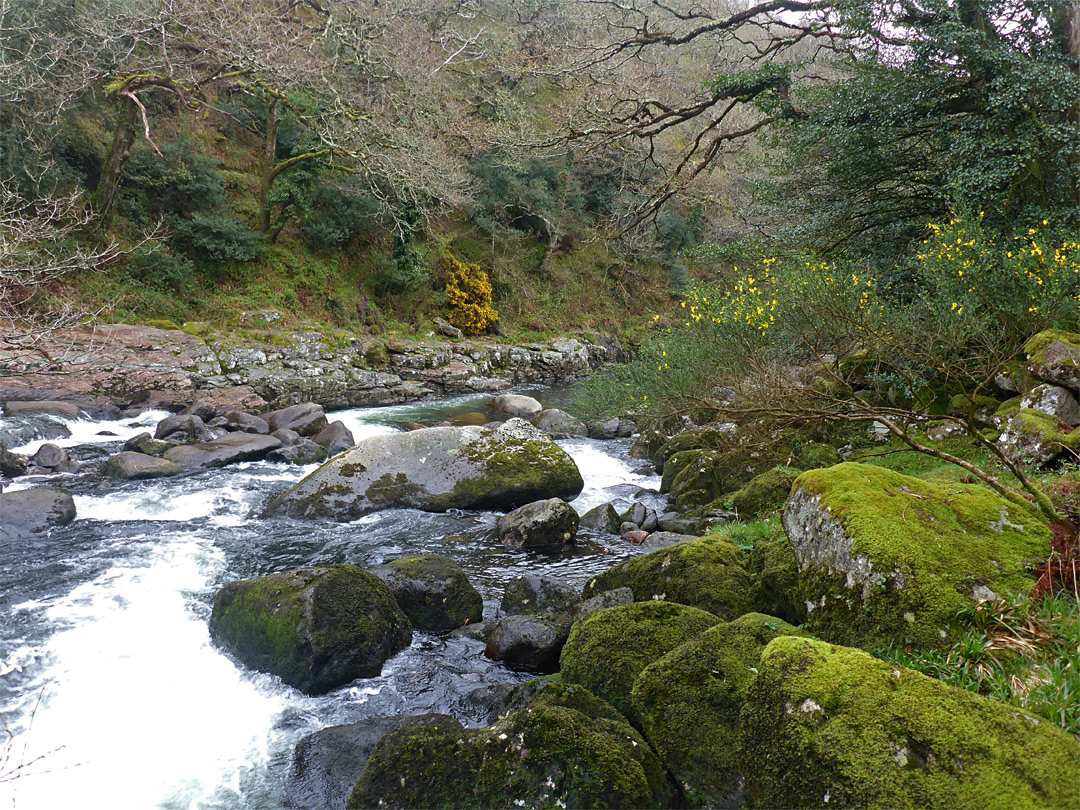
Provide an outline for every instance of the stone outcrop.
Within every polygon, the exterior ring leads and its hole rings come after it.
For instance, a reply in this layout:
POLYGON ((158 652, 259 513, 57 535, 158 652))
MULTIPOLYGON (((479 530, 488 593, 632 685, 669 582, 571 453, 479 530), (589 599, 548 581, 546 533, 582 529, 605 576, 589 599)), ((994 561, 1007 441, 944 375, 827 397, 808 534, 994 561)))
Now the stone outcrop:
POLYGON ((30 489, 0 493, 0 540, 5 542, 42 534, 55 527, 63 526, 71 522, 76 517, 76 509, 72 496, 66 491, 48 487, 36 487, 30 489))
POLYGON ((137 325, 108 324, 56 333, 40 357, 26 357, 0 348, 0 364, 16 374, 5 379, 3 398, 14 401, 71 400, 73 410, 60 414, 70 419, 78 415, 78 404, 91 409, 108 406, 179 409, 194 402, 210 403, 216 416, 233 410, 260 411, 311 401, 329 409, 394 404, 452 394, 494 392, 516 384, 571 378, 626 355, 621 345, 597 340, 569 339, 517 347, 481 339, 449 343, 438 340, 400 341, 360 336, 330 336, 310 331, 264 331, 249 339, 214 335, 204 328, 168 329, 137 325))

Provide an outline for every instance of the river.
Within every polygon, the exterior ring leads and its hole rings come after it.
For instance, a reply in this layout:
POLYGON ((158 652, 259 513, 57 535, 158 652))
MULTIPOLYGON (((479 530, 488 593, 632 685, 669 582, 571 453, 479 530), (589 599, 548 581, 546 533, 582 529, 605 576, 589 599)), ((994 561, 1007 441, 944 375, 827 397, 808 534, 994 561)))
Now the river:
MULTIPOLYGON (((66 487, 76 499, 77 519, 45 540, 0 545, 0 708, 4 729, 0 744, 0 810, 56 810, 60 808, 273 810, 282 806, 280 797, 293 746, 301 737, 327 726, 372 717, 439 711, 473 722, 461 698, 478 687, 525 678, 485 659, 480 641, 416 633, 410 647, 387 662, 380 677, 360 680, 326 695, 308 697, 268 675, 242 668, 212 645, 206 625, 215 591, 226 582, 306 565, 348 562, 368 567, 403 556, 438 552, 455 558, 485 599, 485 619, 495 618, 504 583, 517 574, 538 571, 576 585, 638 550, 615 537, 582 535, 571 552, 556 555, 506 552, 494 536, 495 513, 465 511, 443 514, 391 509, 349 523, 257 518, 266 501, 314 469, 258 461, 171 479, 137 482, 112 481, 88 474, 16 479, 11 490, 42 483, 66 487)), ((576 460, 586 487, 573 504, 580 514, 608 499, 627 506, 634 496, 657 506, 659 478, 633 473, 639 463, 627 457, 630 441, 560 440, 576 460)), ((482 410, 490 395, 472 395, 418 404, 334 412, 359 439, 400 429, 399 422, 432 423, 451 415, 482 410)), ((76 459, 98 461, 168 414, 152 412, 116 422, 66 421, 72 436, 54 443, 68 446, 76 459)), ((17 452, 32 454, 40 444, 17 419, 0 419, 0 433, 17 452)), ((550 406, 565 393, 523 389, 550 406)))

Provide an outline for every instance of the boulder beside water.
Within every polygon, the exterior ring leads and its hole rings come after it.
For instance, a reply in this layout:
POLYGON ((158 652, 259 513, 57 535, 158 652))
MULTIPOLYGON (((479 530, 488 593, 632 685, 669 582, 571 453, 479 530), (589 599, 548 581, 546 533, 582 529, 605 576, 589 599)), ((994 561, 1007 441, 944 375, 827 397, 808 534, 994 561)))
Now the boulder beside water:
POLYGON ((576 511, 562 499, 556 497, 527 504, 499 517, 496 524, 496 531, 503 544, 509 549, 517 551, 528 549, 559 549, 574 542, 580 518, 576 511))
POLYGON ((398 604, 407 616, 415 629, 432 632, 446 632, 464 625, 482 621, 483 601, 481 595, 469 582, 463 569, 450 558, 442 555, 421 555, 392 561, 370 571, 386 583, 398 604))
POLYGON ((440 513, 452 508, 508 510, 539 499, 555 497, 571 500, 581 492, 584 482, 574 460, 549 437, 521 419, 486 426, 438 427, 367 438, 344 454, 339 455, 270 503, 264 514, 329 517, 340 520, 350 520, 380 509, 405 507, 440 513))
POLYGON ((310 694, 322 694, 358 678, 379 676, 384 661, 411 642, 411 625, 385 584, 377 577, 351 564, 298 569, 249 580, 230 582, 216 594, 209 629, 215 641, 249 667, 279 676, 284 682, 310 694))
POLYGON ((0 541, 7 541, 34 536, 50 529, 70 523, 76 517, 76 508, 72 497, 67 491, 46 487, 37 487, 30 489, 0 493, 0 541))

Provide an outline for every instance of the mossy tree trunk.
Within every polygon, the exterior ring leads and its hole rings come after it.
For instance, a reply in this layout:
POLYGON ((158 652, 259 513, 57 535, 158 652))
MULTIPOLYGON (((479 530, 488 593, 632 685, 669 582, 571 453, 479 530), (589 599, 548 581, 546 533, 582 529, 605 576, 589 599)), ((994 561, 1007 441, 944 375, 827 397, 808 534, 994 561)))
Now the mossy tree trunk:
POLYGON ((137 106, 132 98, 123 95, 118 102, 120 107, 112 144, 104 165, 94 197, 94 204, 96 211, 96 228, 101 231, 106 230, 113 211, 120 180, 135 139, 138 111, 137 106))

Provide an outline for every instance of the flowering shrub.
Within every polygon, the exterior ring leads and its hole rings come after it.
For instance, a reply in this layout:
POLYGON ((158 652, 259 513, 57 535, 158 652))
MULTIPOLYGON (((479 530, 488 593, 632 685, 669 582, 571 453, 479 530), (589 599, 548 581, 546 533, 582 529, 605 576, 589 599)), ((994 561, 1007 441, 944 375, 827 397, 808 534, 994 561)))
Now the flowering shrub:
POLYGON ((451 308, 449 319, 452 324, 466 333, 474 335, 483 333, 499 319, 493 305, 492 286, 486 273, 477 264, 463 263, 451 254, 447 254, 443 259, 443 266, 447 276, 446 289, 448 302, 451 308))

